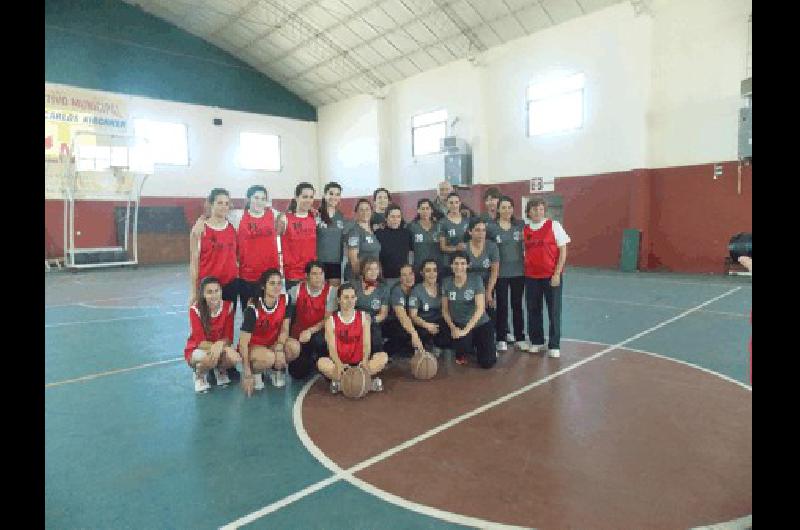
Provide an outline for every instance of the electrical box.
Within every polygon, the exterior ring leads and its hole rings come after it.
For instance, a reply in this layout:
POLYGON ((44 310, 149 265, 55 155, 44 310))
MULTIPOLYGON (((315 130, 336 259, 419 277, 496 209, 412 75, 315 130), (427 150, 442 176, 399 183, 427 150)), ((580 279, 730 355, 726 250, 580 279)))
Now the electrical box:
POLYGON ((454 186, 465 186, 472 185, 472 159, 470 154, 448 154, 444 156, 444 172, 446 180, 454 186))
POLYGON ((738 144, 738 159, 752 159, 752 107, 748 106, 739 110, 739 121, 738 144))

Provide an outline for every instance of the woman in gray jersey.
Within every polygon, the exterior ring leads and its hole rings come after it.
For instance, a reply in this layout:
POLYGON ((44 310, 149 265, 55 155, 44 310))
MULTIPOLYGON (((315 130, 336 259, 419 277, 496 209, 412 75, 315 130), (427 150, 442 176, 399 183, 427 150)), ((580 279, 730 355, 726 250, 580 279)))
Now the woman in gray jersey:
POLYGON ((408 314, 426 351, 430 351, 438 355, 441 348, 450 348, 452 343, 449 327, 442 316, 442 307, 440 287, 438 280, 438 271, 439 265, 436 259, 428 259, 423 262, 420 269, 423 279, 421 283, 417 283, 412 289, 408 299, 408 314))
POLYGON ((344 231, 348 223, 338 208, 341 197, 342 188, 337 182, 330 182, 324 186, 323 196, 317 216, 317 260, 323 263, 325 278, 332 286, 337 287, 341 284, 342 271, 341 266, 343 254, 344 231))
POLYGON ((453 254, 457 251, 462 251, 466 249, 465 236, 468 226, 469 219, 461 214, 461 201, 459 195, 454 192, 449 194, 447 199, 448 211, 447 215, 441 219, 439 223, 440 229, 440 249, 443 255, 443 268, 442 275, 445 276, 451 274, 450 266, 453 254))
POLYGON ((489 233, 493 236, 498 247, 500 256, 499 276, 497 281, 495 294, 496 300, 496 335, 499 340, 497 344, 498 352, 507 350, 506 338, 512 338, 509 331, 508 319, 509 289, 511 294, 510 303, 513 316, 513 342, 520 343, 524 341, 523 299, 524 289, 524 264, 523 241, 524 221, 514 218, 513 214, 514 206, 512 199, 507 196, 501 196, 498 205, 498 220, 490 225, 489 233))
POLYGON ((417 215, 413 221, 406 226, 412 236, 413 262, 414 271, 417 271, 416 282, 422 281, 423 278, 420 272, 422 265, 426 260, 431 259, 441 266, 442 262, 442 255, 440 247, 440 227, 438 223, 434 218, 434 209, 432 200, 424 198, 418 201, 417 206, 417 215))
POLYGON ((356 309, 371 315, 371 337, 372 351, 383 351, 383 340, 382 325, 388 316, 389 306, 389 291, 387 285, 382 282, 379 259, 370 256, 362 262, 362 276, 354 282, 356 293, 356 309))
POLYGON ((345 270, 345 279, 351 281, 358 279, 361 273, 361 263, 368 258, 379 259, 381 246, 370 225, 370 220, 372 213, 372 207, 367 199, 362 198, 357 201, 355 208, 356 217, 355 222, 346 236, 346 244, 348 261, 345 270))
POLYGON ((483 368, 491 368, 497 361, 494 326, 485 311, 485 289, 481 280, 477 275, 467 274, 468 259, 465 252, 459 250, 453 254, 452 263, 453 276, 445 278, 442 282, 442 315, 450 330, 456 355, 456 363, 462 365, 467 363, 466 355, 475 352, 479 365, 483 368))

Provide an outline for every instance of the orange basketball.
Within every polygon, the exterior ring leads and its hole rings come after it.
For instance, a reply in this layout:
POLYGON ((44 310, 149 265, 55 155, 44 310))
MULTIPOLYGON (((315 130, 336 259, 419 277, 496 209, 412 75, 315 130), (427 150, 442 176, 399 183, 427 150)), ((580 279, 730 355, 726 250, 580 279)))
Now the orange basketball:
POLYGON ((421 380, 428 380, 436 376, 438 368, 438 362, 435 356, 428 352, 422 351, 416 353, 411 360, 411 370, 414 377, 421 380))
POLYGON ((359 366, 352 366, 345 369, 341 379, 341 385, 342 393, 349 398, 358 399, 366 395, 370 389, 372 384, 371 377, 367 370, 359 366))

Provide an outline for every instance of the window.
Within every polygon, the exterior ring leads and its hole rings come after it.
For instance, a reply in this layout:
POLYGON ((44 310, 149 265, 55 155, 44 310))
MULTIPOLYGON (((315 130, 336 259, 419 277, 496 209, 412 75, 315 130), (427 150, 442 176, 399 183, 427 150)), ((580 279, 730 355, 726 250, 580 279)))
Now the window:
POLYGON ((412 118, 412 156, 418 156, 437 153, 441 151, 440 144, 440 140, 446 136, 447 114, 447 110, 439 110, 418 115, 412 118))
POLYGON ((271 135, 243 132, 240 135, 239 156, 238 154, 239 166, 243 169, 275 171, 281 171, 280 137, 276 135, 271 135))
POLYGON ((583 98, 585 79, 585 74, 579 73, 560 77, 528 86, 527 94, 528 128, 528 136, 533 136, 577 129, 583 126, 583 98))
POLYGON ((184 166, 189 166, 187 128, 184 124, 156 121, 144 119, 134 119, 134 135, 147 140, 153 163, 184 166))

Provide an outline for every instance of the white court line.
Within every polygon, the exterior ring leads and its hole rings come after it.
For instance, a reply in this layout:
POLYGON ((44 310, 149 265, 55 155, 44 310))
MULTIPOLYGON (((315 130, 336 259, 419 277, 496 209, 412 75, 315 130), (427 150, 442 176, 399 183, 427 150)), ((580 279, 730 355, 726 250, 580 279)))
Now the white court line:
POLYGON ((105 319, 99 319, 83 321, 62 322, 62 323, 45 324, 45 328, 51 328, 85 324, 104 323, 118 321, 131 320, 149 318, 154 318, 162 316, 171 315, 173 316, 181 313, 169 312, 152 315, 143 315, 105 319))
MULTIPOLYGON (((620 276, 596 274, 583 272, 579 269, 572 269, 572 272, 578 274, 580 278, 599 278, 618 279, 626 281, 630 279, 634 282, 650 282, 683 285, 718 287, 726 288, 731 286, 731 284, 725 283, 714 283, 694 282, 673 280, 636 276, 620 276)), ((752 285, 742 285, 741 288, 752 288, 752 285)), ((570 272, 569 268, 566 272, 570 272)))
MULTIPOLYGON (((678 310, 685 309, 680 307, 667 305, 628 301, 609 299, 588 297, 573 295, 568 295, 564 294, 562 298, 567 298, 605 303, 639 306, 648 307, 667 309, 678 310)), ((702 310, 698 312, 748 318, 748 314, 710 310, 702 310)))
POLYGON ((177 358, 171 359, 144 364, 132 367, 119 369, 98 373, 88 375, 73 379, 46 384, 45 389, 52 387, 73 383, 82 382, 110 375, 137 370, 149 367, 182 361, 186 361, 184 357, 179 357, 177 358))
MULTIPOLYGON (((343 479, 347 480, 354 474, 440 433, 475 416, 500 405, 512 399, 600 357, 609 352, 680 319, 712 303, 741 289, 741 287, 736 287, 698 305, 607 348, 568 367, 558 371, 542 379, 533 382, 471 411, 461 415, 441 425, 368 459, 345 470, 340 470, 334 475, 312 485, 307 488, 273 503, 223 526, 224 530, 239 528, 292 503, 331 484, 343 479)), ((427 507, 436 512, 448 513, 427 507)), ((384 499, 382 491, 379 498, 384 499)))

